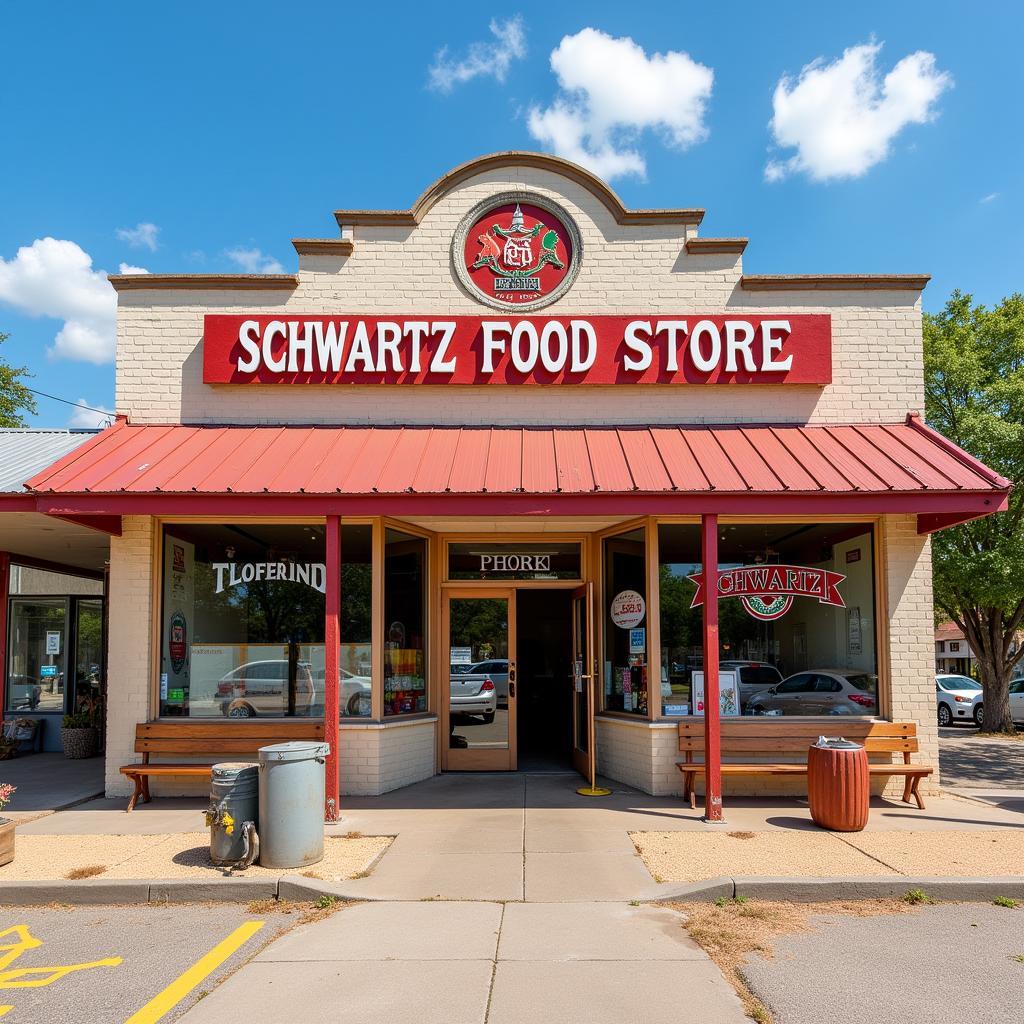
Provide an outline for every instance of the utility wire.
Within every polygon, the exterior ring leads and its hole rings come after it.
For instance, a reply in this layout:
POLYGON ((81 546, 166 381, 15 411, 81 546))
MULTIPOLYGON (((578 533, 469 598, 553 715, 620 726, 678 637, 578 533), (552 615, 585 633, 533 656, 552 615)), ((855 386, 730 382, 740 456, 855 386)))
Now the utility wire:
POLYGON ((110 411, 96 408, 56 396, 28 387, 24 389, 34 394, 72 406, 90 411, 112 418, 114 414, 110 411))

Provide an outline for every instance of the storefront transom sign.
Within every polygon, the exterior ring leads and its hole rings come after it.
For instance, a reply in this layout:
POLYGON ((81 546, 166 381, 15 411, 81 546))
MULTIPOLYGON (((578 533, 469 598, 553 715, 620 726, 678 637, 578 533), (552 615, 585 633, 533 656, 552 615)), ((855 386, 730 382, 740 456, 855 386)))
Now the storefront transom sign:
POLYGON ((826 385, 832 380, 831 316, 824 314, 722 316, 685 311, 672 315, 521 317, 338 314, 330 317, 304 314, 250 316, 211 314, 204 316, 203 379, 206 384, 307 385, 429 384, 444 385, 775 384, 826 385))
MULTIPOLYGON (((766 621, 778 619, 789 611, 795 597, 814 597, 822 604, 845 608, 845 603, 837 588, 847 576, 829 570, 789 565, 754 565, 720 571, 718 589, 720 598, 737 597, 751 616, 766 621)), ((704 574, 687 576, 697 587, 690 608, 698 607, 704 603, 704 574)))

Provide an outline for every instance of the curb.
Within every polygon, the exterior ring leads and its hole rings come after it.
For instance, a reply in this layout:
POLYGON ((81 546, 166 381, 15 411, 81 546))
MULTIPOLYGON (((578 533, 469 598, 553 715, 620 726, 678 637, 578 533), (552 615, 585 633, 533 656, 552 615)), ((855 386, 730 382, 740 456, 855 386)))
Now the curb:
POLYGON ((1024 899, 1024 876, 968 878, 895 876, 880 876, 833 878, 747 876, 734 878, 722 878, 684 885, 658 894, 654 902, 677 901, 713 901, 723 897, 799 902, 899 898, 912 889, 921 889, 931 897, 939 900, 959 902, 987 902, 999 896, 1024 899))

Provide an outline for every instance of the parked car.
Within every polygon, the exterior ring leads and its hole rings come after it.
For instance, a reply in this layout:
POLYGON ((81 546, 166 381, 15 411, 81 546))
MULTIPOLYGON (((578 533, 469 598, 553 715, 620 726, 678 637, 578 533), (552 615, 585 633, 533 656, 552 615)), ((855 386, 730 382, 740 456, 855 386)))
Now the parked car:
POLYGON ((482 717, 484 724, 489 724, 494 721, 497 708, 497 692, 495 682, 485 674, 456 673, 451 675, 450 686, 450 712, 482 717))
MULTIPOLYGON (((370 675, 357 674, 343 668, 339 668, 340 678, 340 694, 339 699, 342 715, 370 717, 372 684, 370 675)), ((325 682, 325 669, 318 669, 313 674, 314 684, 316 688, 316 713, 321 713, 323 709, 325 682)))
POLYGON ((980 683, 966 676, 950 674, 939 674, 935 676, 938 724, 943 727, 949 726, 956 721, 972 721, 980 727, 983 723, 983 689, 980 683))
POLYGON ((492 659, 463 665, 451 665, 452 676, 463 676, 488 678, 493 682, 498 700, 503 706, 507 705, 508 694, 509 664, 508 659, 492 659))
POLYGON ((1011 681, 1009 688, 1009 700, 1012 720, 1015 725, 1024 727, 1024 676, 1011 681))
POLYGON ((741 660, 720 661, 720 671, 732 671, 738 674, 738 687, 741 706, 745 708, 753 697, 783 681, 783 677, 776 667, 767 663, 741 660))
MULTIPOLYGON (((289 702, 289 663, 287 659, 247 662, 224 675, 217 685, 217 695, 221 702, 222 713, 229 718, 245 719, 261 715, 279 717, 287 713, 289 702)), ((301 715, 310 715, 317 698, 310 663, 300 662, 296 664, 295 697, 296 712, 301 715)))
POLYGON ((747 713, 756 714, 811 715, 869 715, 877 712, 877 676, 855 670, 843 669, 816 669, 793 674, 775 686, 752 697, 747 713))

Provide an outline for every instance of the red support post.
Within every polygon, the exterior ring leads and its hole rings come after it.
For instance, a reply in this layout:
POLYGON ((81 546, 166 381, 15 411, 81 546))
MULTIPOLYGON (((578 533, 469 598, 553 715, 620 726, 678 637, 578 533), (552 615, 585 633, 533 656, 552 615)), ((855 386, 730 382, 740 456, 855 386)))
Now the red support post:
POLYGON ((8 630, 8 619, 10 571, 10 555, 6 552, 0 552, 0 697, 6 702, 6 689, 8 666, 7 652, 8 630))
POLYGON ((326 519, 325 669, 324 700, 324 739, 328 747, 325 769, 325 822, 336 822, 339 817, 339 769, 340 665, 341 545, 340 516, 330 514, 326 519))
POLYGON ((703 820, 709 822, 723 821, 721 786, 721 733, 719 691, 718 556, 718 515, 704 514, 701 521, 702 543, 702 559, 704 583, 703 624, 704 715, 705 735, 705 812, 703 820))

